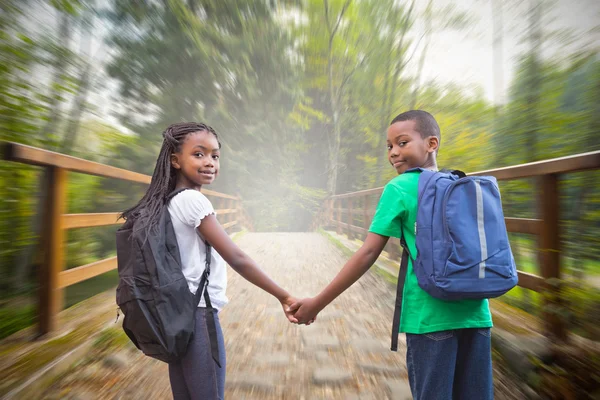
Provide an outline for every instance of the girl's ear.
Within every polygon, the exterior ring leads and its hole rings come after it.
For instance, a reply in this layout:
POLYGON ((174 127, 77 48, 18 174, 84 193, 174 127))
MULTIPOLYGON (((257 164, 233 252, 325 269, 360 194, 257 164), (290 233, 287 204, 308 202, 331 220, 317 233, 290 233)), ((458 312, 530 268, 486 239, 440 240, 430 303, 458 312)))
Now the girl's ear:
POLYGON ((176 154, 171 154, 171 164, 173 168, 177 169, 181 169, 181 167, 179 163, 178 164, 178 159, 176 154))
POLYGON ((432 153, 437 151, 439 147, 439 139, 435 136, 430 136, 427 140, 428 149, 428 153, 432 153))

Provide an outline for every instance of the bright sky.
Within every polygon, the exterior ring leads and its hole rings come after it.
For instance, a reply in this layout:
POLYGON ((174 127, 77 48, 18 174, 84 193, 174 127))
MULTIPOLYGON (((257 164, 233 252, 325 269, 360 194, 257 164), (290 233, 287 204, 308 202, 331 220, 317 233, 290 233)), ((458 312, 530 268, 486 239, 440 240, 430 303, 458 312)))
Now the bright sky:
MULTIPOLYGON (((478 20, 474 27, 465 32, 454 32, 448 31, 435 34, 428 53, 423 73, 425 80, 435 79, 441 82, 456 82, 466 86, 473 84, 482 87, 487 98, 493 101, 494 95, 492 36, 492 3, 502 3, 503 25, 503 60, 502 64, 504 86, 502 96, 506 93, 518 61, 518 56, 528 49, 528 43, 522 41, 527 33, 529 1, 522 2, 511 0, 434 0, 434 4, 455 4, 457 8, 473 14, 478 20)), ((572 30, 576 41, 566 49, 562 49, 556 40, 548 40, 543 50, 543 57, 564 56, 585 44, 595 43, 596 49, 600 49, 600 30, 590 34, 591 29, 600 27, 600 0, 555 0, 551 6, 546 0, 550 11, 541 22, 545 36, 552 31, 567 29, 572 30)), ((426 1, 421 0, 420 5, 425 8, 426 1)), ((413 62, 412 67, 417 68, 417 62, 413 62)))
MULTIPOLYGON (((516 0, 434 0, 435 9, 451 3, 475 18, 475 25, 462 32, 445 31, 434 33, 426 60, 422 77, 424 81, 434 80, 441 83, 454 82, 466 87, 474 85, 483 89, 486 98, 493 102, 494 92, 492 38, 492 3, 502 3, 503 25, 503 84, 501 96, 504 96, 514 74, 518 56, 528 49, 528 43, 523 41, 528 27, 528 8, 531 0, 523 2, 516 0)), ((574 42, 566 48, 555 40, 547 40, 543 52, 543 57, 557 57, 562 58, 585 45, 592 45, 600 49, 600 0, 544 0, 550 12, 546 14, 542 23, 544 34, 554 31, 568 29, 573 31, 574 42)), ((110 98, 116 93, 116 83, 102 80, 102 91, 94 91, 91 101, 97 106, 97 116, 118 125, 112 111, 116 107, 110 98)), ((90 54, 97 60, 96 67, 99 71, 102 67, 102 61, 110 58, 110 50, 103 42, 102 38, 107 32, 107 22, 96 20, 90 54)), ((42 32, 48 34, 48 27, 56 26, 56 19, 47 6, 36 10, 32 19, 26 22, 42 32)), ((414 74, 418 64, 418 52, 407 67, 410 74, 414 74)), ((417 21, 414 34, 419 37, 424 25, 417 21)), ((417 0, 417 7, 424 8, 428 2, 424 0, 417 0)), ((73 39, 78 50, 81 43, 81 37, 77 36, 73 39)), ((105 0, 97 0, 98 5, 108 2, 105 0)))

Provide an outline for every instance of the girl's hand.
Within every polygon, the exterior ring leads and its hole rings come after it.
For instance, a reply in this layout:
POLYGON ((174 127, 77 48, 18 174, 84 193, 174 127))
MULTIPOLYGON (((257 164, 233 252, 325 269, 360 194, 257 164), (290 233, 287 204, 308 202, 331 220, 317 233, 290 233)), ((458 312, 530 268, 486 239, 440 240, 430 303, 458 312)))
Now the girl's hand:
POLYGON ((285 315, 288 320, 292 323, 298 323, 298 321, 293 314, 291 310, 290 306, 296 302, 297 302, 297 299, 291 296, 286 296, 286 297, 280 300, 285 315))

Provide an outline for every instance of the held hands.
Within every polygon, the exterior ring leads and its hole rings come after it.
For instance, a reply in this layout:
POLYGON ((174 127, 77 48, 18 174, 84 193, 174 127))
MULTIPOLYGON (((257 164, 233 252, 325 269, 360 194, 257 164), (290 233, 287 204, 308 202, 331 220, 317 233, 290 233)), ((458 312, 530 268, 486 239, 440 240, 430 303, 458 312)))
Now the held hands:
POLYGON ((279 300, 282 306, 285 315, 289 322, 297 324, 311 325, 316 319, 317 314, 321 311, 322 307, 318 303, 315 298, 307 298, 300 300, 288 294, 287 296, 279 300))
POLYGON ((289 308, 289 312, 293 315, 294 319, 296 319, 296 323, 309 325, 316 320, 317 314, 321 311, 321 307, 318 303, 315 298, 307 298, 300 300, 298 300, 291 304, 289 308))

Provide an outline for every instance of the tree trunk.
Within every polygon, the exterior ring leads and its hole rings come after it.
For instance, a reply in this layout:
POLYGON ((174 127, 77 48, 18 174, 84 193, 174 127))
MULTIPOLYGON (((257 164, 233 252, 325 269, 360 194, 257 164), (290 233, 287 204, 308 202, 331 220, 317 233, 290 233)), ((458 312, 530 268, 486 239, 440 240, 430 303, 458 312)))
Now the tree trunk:
POLYGON ((339 156, 341 140, 341 130, 339 116, 339 104, 338 100, 341 96, 342 87, 338 88, 337 94, 334 87, 333 58, 333 42, 344 14, 352 0, 347 0, 344 4, 339 14, 332 23, 329 17, 329 4, 328 0, 323 0, 326 24, 329 35, 328 52, 328 80, 330 103, 330 110, 332 114, 333 125, 332 136, 332 140, 328 141, 330 149, 329 170, 327 185, 328 194, 335 194, 337 187, 337 180, 339 168, 339 156))
POLYGON ((73 106, 62 144, 62 148, 61 151, 67 154, 70 154, 75 145, 76 139, 80 124, 81 118, 86 108, 87 96, 90 84, 91 63, 88 62, 83 70, 79 81, 80 83, 79 87, 73 106))
POLYGON ((329 170, 327 186, 328 193, 332 194, 336 194, 337 178, 338 170, 339 142, 338 115, 336 97, 334 89, 333 76, 333 43, 334 35, 330 34, 328 50, 328 79, 330 103, 330 109, 332 114, 333 126, 333 138, 329 141, 330 145, 330 149, 329 170))
POLYGON ((493 19, 493 61, 494 91, 494 123, 496 130, 498 127, 498 120, 501 109, 504 103, 503 90, 504 83, 503 74, 503 15, 502 2, 498 0, 491 0, 493 19))
MULTIPOLYGON (((86 60, 79 77, 78 82, 78 88, 71 111, 61 146, 61 151, 69 155, 74 147, 82 116, 86 109, 86 103, 90 85, 92 80, 91 73, 92 64, 90 60, 86 60)), ((93 15, 89 15, 89 19, 84 17, 81 21, 82 29, 81 54, 84 56, 89 53, 91 45, 91 38, 93 34, 93 15)))
MULTIPOLYGON (((401 35, 397 45, 394 49, 392 38, 390 56, 387 61, 391 60, 393 52, 395 49, 395 62, 393 74, 390 79, 388 73, 391 73, 390 68, 386 69, 386 88, 383 90, 386 95, 387 101, 384 105, 385 114, 384 118, 382 131, 385 132, 388 128, 393 111, 392 110, 394 103, 399 76, 405 65, 405 58, 403 52, 403 48, 404 42, 409 25, 413 9, 414 11, 415 0, 413 0, 409 8, 406 13, 403 21, 401 35), (387 87, 389 85, 389 93, 387 87)), ((383 145, 382 148, 378 150, 376 156, 379 161, 379 165, 377 179, 377 186, 382 186, 384 183, 382 178, 385 165, 387 164, 387 157, 383 156, 383 145)), ((395 33, 397 29, 397 23, 395 23, 392 30, 395 33)), ((393 21, 398 21, 398 18, 393 21)))
POLYGON ((541 18, 542 5, 540 0, 531 0, 530 17, 530 44, 531 48, 528 63, 528 90, 526 99, 527 107, 528 124, 529 128, 526 135, 527 151, 527 162, 537 161, 540 156, 537 147, 537 139, 539 127, 539 110, 541 83, 541 74, 539 56, 538 52, 542 45, 541 28, 540 22, 541 18))
POLYGON ((415 109, 417 104, 418 94, 420 88, 422 73, 423 68, 431 37, 432 11, 432 0, 429 0, 425 13, 424 24, 425 22, 425 44, 420 58, 419 63, 415 85, 411 98, 410 109, 415 109))
MULTIPOLYGON (((39 239, 42 227, 41 224, 47 192, 48 173, 47 169, 43 169, 37 186, 39 189, 37 199, 36 209, 29 224, 32 228, 36 241, 30 245, 23 248, 20 253, 15 264, 15 268, 17 272, 15 279, 15 288, 19 290, 23 289, 27 283, 27 279, 31 272, 33 257, 40 247, 39 239)), ((48 122, 41 132, 46 137, 51 137, 56 134, 56 130, 60 123, 61 117, 61 101, 59 97, 60 88, 64 85, 67 61, 67 56, 60 53, 56 55, 54 75, 50 86, 48 122)), ((68 49, 70 42, 72 33, 70 23, 70 18, 69 14, 65 12, 60 12, 59 43, 68 49)))

